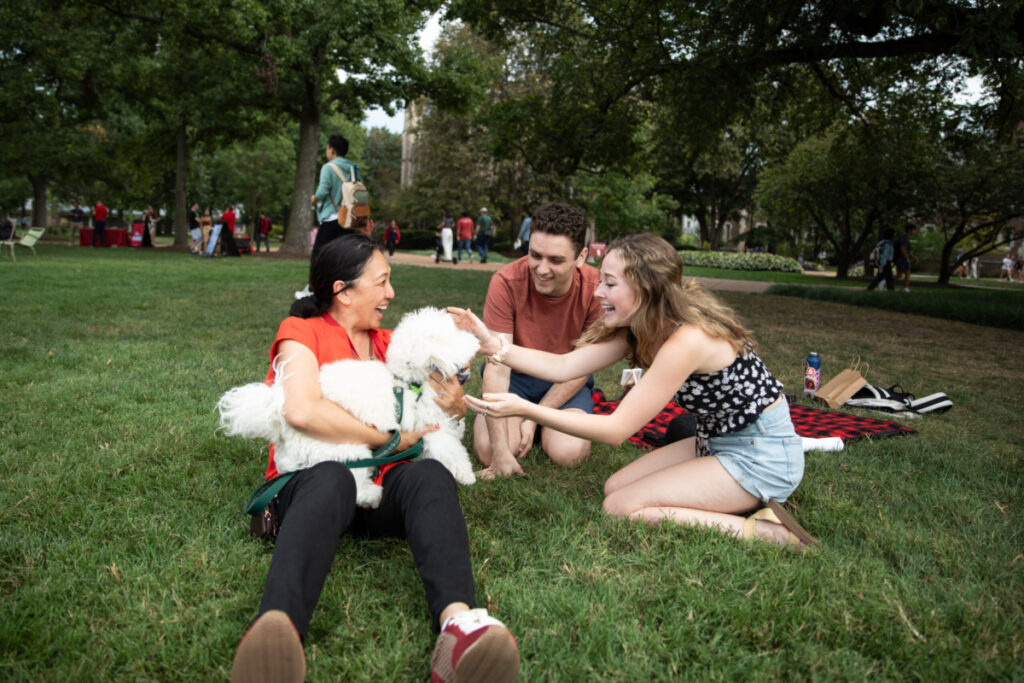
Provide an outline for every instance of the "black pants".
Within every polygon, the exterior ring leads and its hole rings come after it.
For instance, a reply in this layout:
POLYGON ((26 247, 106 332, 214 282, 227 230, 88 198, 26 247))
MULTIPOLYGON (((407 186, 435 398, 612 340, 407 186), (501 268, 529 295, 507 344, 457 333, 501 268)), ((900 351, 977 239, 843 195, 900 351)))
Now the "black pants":
POLYGON ((257 232, 255 236, 255 252, 258 252, 259 250, 260 243, 263 242, 266 248, 266 251, 269 252, 269 235, 257 232))
POLYGON ((874 290, 884 277, 888 291, 894 291, 894 281, 892 267, 892 262, 890 261, 880 268, 878 270, 874 278, 869 285, 867 289, 869 290, 874 290))
POLYGON ((475 607, 475 594, 467 533, 453 477, 441 464, 433 460, 420 460, 394 467, 384 476, 382 501, 377 509, 358 508, 355 504, 355 481, 349 469, 342 464, 334 462, 321 463, 294 476, 278 495, 279 533, 267 578, 259 614, 276 609, 287 613, 304 640, 311 617, 334 557, 339 539, 347 531, 368 538, 391 536, 407 538, 425 588, 433 629, 438 630, 440 612, 452 602, 463 602, 475 607))
POLYGON ((105 231, 106 221, 94 221, 94 231, 92 237, 92 247, 98 246, 105 246, 105 231))

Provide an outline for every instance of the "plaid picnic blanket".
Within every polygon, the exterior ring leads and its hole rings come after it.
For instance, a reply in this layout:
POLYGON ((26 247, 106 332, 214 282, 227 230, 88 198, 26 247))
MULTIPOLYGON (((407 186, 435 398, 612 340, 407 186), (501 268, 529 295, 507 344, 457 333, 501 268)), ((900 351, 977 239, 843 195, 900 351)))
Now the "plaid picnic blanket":
MULTIPOLYGON (((858 416, 847 413, 823 410, 791 402, 789 408, 796 433, 801 437, 814 438, 839 437, 848 443, 864 437, 878 438, 910 434, 916 431, 890 420, 883 420, 858 416)), ((651 450, 693 435, 694 431, 693 417, 674 402, 670 402, 655 418, 629 438, 632 443, 643 450, 651 450)), ((601 389, 595 388, 593 392, 595 414, 607 415, 613 413, 621 400, 609 400, 601 389)))

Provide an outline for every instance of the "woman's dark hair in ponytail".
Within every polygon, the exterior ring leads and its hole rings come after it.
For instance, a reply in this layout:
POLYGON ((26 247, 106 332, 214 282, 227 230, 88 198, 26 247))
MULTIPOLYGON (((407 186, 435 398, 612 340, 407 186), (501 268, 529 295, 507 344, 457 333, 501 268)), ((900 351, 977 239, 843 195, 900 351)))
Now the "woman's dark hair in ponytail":
POLYGON ((297 300, 291 306, 289 315, 304 318, 320 316, 328 310, 334 297, 338 292, 334 290, 334 283, 341 280, 347 288, 353 285, 362 274, 373 253, 380 250, 377 244, 368 236, 361 234, 346 234, 331 241, 320 249, 311 267, 309 287, 313 294, 297 300))

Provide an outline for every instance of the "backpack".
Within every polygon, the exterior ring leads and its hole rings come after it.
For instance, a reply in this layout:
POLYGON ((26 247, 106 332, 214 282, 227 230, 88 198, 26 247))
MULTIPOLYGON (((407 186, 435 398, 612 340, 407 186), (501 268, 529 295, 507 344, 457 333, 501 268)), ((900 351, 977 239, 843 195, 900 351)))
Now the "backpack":
POLYGON ((869 256, 869 261, 872 266, 876 268, 880 267, 879 260, 881 253, 881 248, 879 242, 872 250, 869 256))
POLYGON ((874 268, 882 268, 893 259, 891 254, 886 254, 886 243, 892 244, 890 240, 883 239, 878 242, 872 250, 869 256, 869 263, 871 263, 874 268), (884 255, 890 256, 886 260, 882 261, 884 255))
POLYGON ((355 168, 350 169, 351 178, 346 179, 339 168, 334 163, 329 163, 330 168, 335 172, 342 181, 342 198, 340 207, 334 204, 333 196, 329 196, 338 216, 338 226, 344 228, 352 227, 353 218, 360 218, 369 217, 370 213, 369 203, 370 199, 369 194, 364 184, 360 181, 355 179, 355 168))

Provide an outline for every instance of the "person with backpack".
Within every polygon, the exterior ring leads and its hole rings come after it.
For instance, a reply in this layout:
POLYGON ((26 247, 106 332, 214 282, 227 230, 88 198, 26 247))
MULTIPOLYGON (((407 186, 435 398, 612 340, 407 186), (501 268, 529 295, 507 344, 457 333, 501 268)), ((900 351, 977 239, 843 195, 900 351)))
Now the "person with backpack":
POLYGON ((316 215, 319 226, 311 255, 311 264, 315 259, 317 254, 325 244, 349 231, 339 225, 339 210, 343 205, 343 178, 359 181, 359 167, 343 156, 348 153, 349 142, 344 136, 335 134, 329 138, 325 151, 327 161, 320 170, 319 181, 316 191, 310 198, 316 209, 316 215))
POLYGON ((884 278, 885 285, 890 291, 894 291, 895 286, 892 268, 893 267, 894 247, 893 239, 896 231, 890 227, 883 230, 883 239, 878 242, 872 251, 871 258, 873 264, 877 270, 874 278, 867 287, 869 291, 874 290, 884 278))

